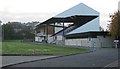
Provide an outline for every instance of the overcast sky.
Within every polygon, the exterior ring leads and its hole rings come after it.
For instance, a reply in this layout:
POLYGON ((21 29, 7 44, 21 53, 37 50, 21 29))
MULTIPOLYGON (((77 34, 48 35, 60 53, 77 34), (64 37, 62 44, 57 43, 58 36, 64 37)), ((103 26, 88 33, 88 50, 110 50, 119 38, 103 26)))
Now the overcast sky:
POLYGON ((109 15, 114 13, 118 8, 118 4, 119 0, 0 0, 0 20, 4 23, 8 22, 9 21, 13 21, 26 22, 37 21, 41 22, 46 20, 51 17, 56 15, 80 3, 83 3, 94 9, 99 12, 100 12, 100 24, 105 30, 108 22, 109 23, 108 21, 110 20, 109 15))

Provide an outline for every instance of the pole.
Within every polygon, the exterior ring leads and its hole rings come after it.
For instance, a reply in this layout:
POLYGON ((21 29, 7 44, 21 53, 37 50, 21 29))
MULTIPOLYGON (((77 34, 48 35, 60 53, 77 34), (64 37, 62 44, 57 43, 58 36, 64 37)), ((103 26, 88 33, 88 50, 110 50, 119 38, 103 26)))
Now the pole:
POLYGON ((64 18, 63 20, 63 41, 64 39, 64 18))
POLYGON ((48 25, 46 23, 47 30, 47 34, 46 43, 48 42, 48 25))
POLYGON ((117 48, 117 42, 115 45, 115 48, 117 48))
POLYGON ((36 49, 33 49, 33 54, 35 57, 36 53, 36 49))
MULTIPOLYGON (((55 34, 55 24, 54 22, 53 30, 53 34, 55 34)), ((53 36, 53 42, 55 40, 55 36, 53 36)))

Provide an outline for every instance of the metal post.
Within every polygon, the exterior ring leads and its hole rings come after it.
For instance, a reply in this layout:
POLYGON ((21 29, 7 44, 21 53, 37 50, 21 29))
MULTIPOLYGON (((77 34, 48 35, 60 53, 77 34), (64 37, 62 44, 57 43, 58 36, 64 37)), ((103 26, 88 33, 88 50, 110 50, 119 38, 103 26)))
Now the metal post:
POLYGON ((63 20, 63 41, 64 39, 64 18, 63 20))
POLYGON ((45 34, 45 24, 44 26, 44 36, 45 34))
MULTIPOLYGON (((54 35, 55 33, 55 24, 54 22, 53 33, 54 35)), ((53 36, 53 40, 55 40, 55 36, 53 36)))
POLYGON ((33 54, 35 57, 36 53, 36 49, 33 49, 33 54))
POLYGON ((63 45, 65 45, 65 41, 64 34, 65 36, 64 30, 65 26, 64 25, 64 18, 63 21, 63 36, 62 41, 63 39, 63 45))
POLYGON ((117 48, 117 42, 115 45, 115 48, 117 48))
POLYGON ((44 32, 43 35, 45 41, 45 35, 44 37, 45 33, 45 26, 46 28, 45 24, 43 28, 44 28, 44 32))
POLYGON ((46 26, 47 30, 46 28, 47 32, 45 33, 47 33, 46 44, 48 41, 48 25, 46 23, 46 26))

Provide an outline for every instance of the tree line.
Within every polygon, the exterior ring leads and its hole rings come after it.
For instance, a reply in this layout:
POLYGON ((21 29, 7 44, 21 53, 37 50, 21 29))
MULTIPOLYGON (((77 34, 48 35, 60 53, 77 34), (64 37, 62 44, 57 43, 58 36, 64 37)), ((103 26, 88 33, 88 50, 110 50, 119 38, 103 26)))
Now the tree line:
POLYGON ((36 23, 40 23, 38 22, 30 22, 26 23, 16 22, 9 22, 7 23, 2 25, 2 39, 5 40, 17 40, 30 39, 34 39, 35 35, 34 32, 34 26, 36 23))

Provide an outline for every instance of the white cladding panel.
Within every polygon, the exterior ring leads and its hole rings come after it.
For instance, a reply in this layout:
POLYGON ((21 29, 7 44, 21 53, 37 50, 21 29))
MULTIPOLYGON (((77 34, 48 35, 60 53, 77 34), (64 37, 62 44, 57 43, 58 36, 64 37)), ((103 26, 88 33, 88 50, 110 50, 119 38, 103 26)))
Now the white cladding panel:
POLYGON ((69 34, 80 33, 92 31, 100 31, 99 28, 100 28, 99 21, 99 17, 96 18, 89 22, 81 26, 74 30, 67 34, 69 34))

